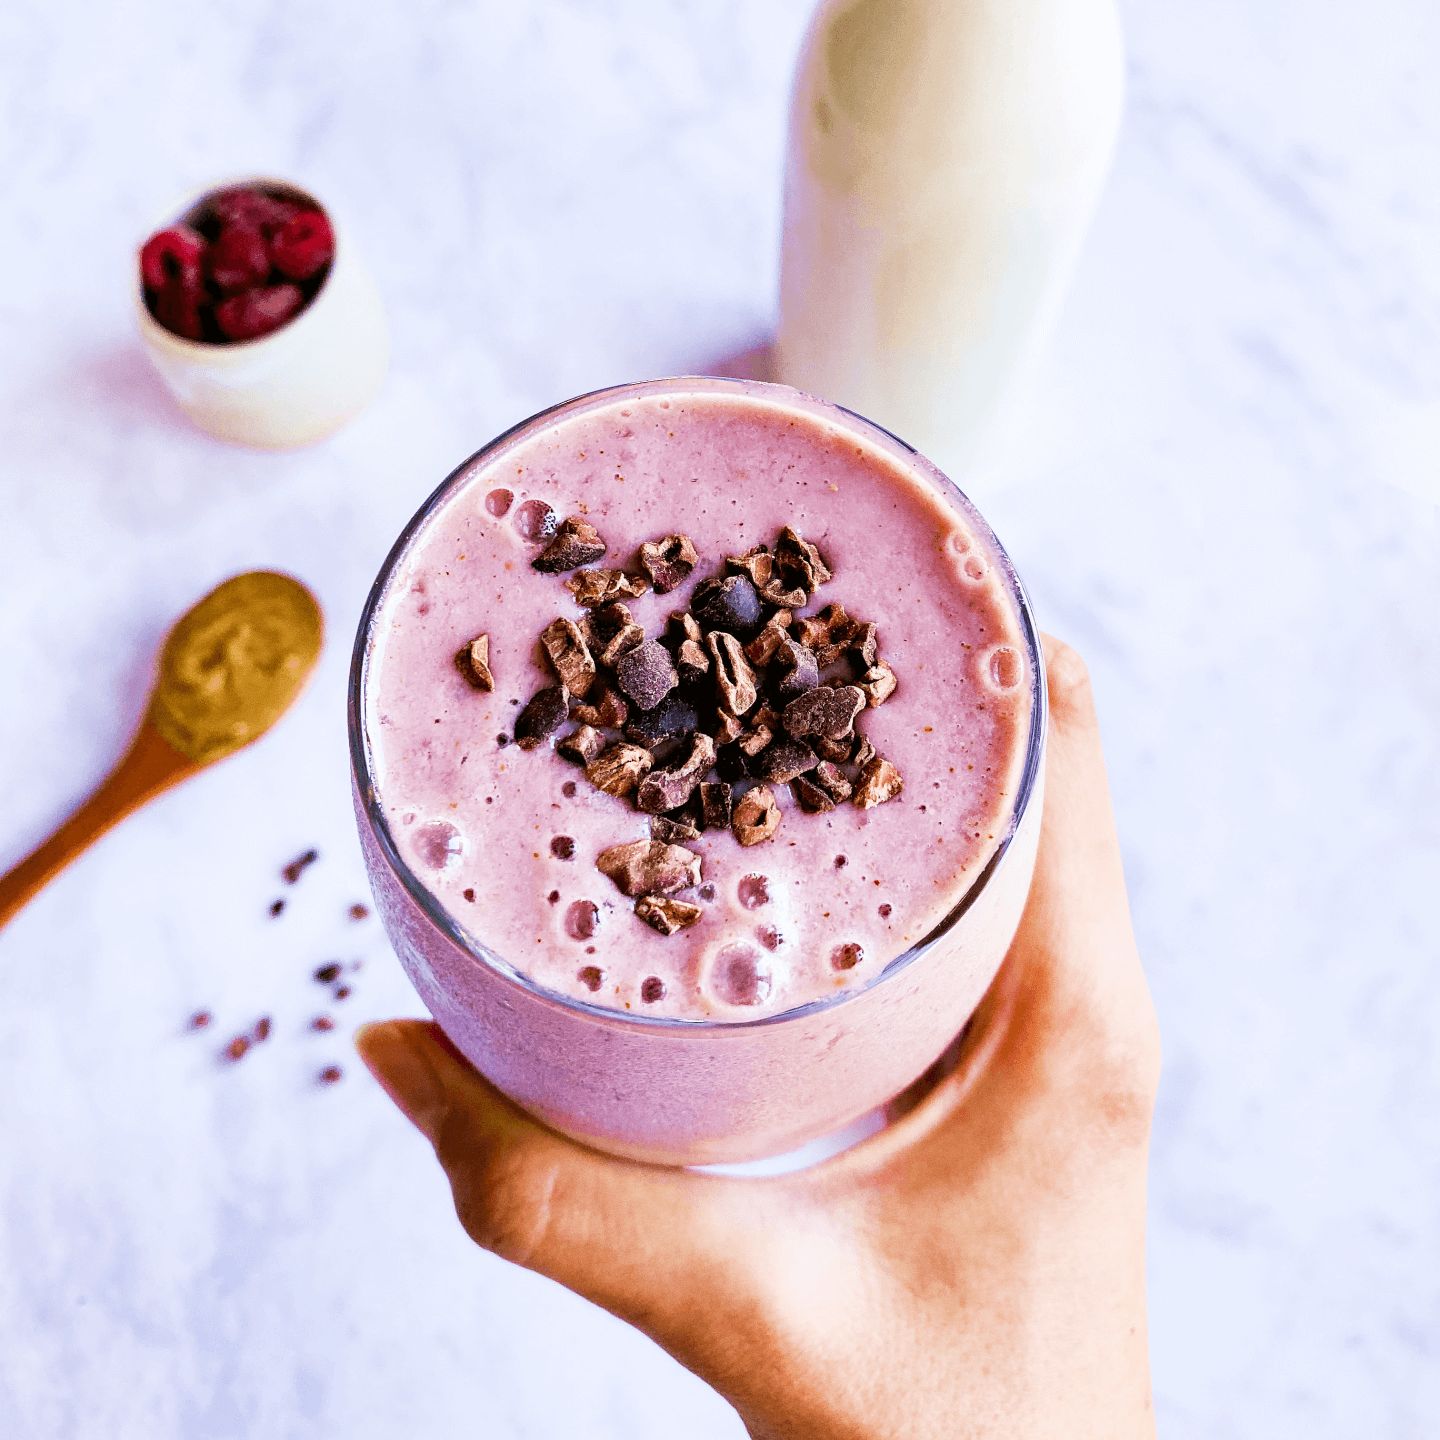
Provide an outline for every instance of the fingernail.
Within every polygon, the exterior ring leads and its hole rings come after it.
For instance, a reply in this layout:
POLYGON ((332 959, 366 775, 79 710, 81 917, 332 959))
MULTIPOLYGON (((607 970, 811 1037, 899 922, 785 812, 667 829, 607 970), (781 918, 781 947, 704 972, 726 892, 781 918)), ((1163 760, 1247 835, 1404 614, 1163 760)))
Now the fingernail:
POLYGON ((397 1108, 433 1143, 446 1109, 446 1091, 425 1051, 427 1040, 424 1032, 403 1023, 390 1022, 364 1026, 355 1036, 355 1046, 362 1060, 397 1108))

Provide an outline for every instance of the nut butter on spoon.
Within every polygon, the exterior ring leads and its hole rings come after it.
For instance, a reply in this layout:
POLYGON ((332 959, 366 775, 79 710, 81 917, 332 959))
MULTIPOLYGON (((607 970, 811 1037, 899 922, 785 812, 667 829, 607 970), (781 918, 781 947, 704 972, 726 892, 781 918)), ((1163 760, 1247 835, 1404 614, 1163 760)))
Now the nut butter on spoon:
POLYGON ((6 923, 44 885, 101 835, 148 800, 249 744, 268 731, 297 697, 318 658, 323 638, 323 616, 314 595, 297 580, 276 572, 252 571, 230 578, 195 604, 172 627, 159 656, 158 673, 144 720, 127 752, 97 791, 46 841, 0 880, 0 926, 6 923))

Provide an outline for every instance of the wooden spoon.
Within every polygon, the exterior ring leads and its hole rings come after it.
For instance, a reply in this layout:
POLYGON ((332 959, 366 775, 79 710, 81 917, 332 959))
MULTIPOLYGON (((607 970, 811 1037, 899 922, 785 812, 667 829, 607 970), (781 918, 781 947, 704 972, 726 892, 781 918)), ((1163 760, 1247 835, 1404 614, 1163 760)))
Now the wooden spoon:
POLYGON ((299 581, 277 572, 255 571, 232 577, 203 598, 174 624, 163 647, 146 715, 128 751, 92 796, 43 843, 0 880, 0 927, 10 920, 48 881, 102 835, 145 802, 264 735, 295 700, 315 665, 323 640, 323 616, 314 595, 299 581))

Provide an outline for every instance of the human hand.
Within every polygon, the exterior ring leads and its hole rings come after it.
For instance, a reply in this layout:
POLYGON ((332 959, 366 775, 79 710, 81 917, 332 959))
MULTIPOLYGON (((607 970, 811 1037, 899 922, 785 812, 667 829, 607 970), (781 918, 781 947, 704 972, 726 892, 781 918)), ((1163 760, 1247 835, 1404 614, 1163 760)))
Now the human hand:
POLYGON ((1082 662, 1068 647, 1047 641, 1051 718, 1045 809, 1034 885, 1007 960, 967 1031, 955 1068, 879 1135, 811 1170, 769 1179, 740 1179, 652 1167, 603 1155, 547 1130, 508 1102, 451 1049, 434 1025, 405 1021, 367 1027, 356 1043, 389 1096, 436 1147, 465 1230, 484 1248, 557 1280, 645 1331, 732 1402, 755 1440, 875 1440, 879 1437, 1132 1440, 1154 1434, 1148 1374, 1144 1282, 1145 1162, 1159 1063, 1158 1030, 1131 928, 1093 701, 1082 662))

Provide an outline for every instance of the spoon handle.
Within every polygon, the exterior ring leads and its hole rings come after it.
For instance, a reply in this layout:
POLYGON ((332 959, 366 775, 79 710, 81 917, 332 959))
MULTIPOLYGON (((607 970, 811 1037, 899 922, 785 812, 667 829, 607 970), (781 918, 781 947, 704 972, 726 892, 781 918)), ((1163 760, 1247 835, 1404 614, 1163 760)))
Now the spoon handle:
POLYGON ((172 748, 148 722, 142 724, 129 750, 97 789, 50 837, 0 879, 0 926, 4 926, 43 886, 102 835, 144 803, 201 768, 172 748))

